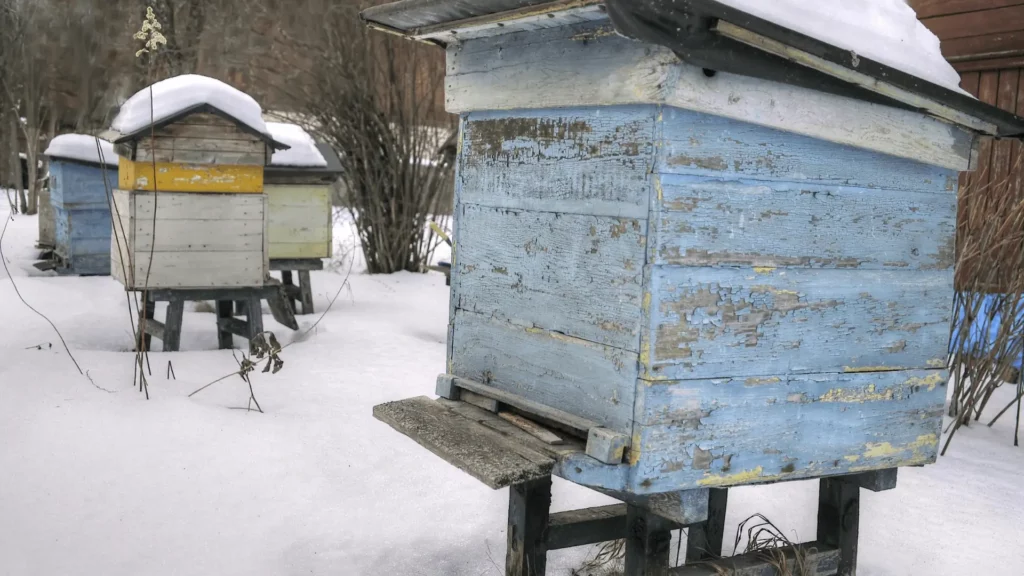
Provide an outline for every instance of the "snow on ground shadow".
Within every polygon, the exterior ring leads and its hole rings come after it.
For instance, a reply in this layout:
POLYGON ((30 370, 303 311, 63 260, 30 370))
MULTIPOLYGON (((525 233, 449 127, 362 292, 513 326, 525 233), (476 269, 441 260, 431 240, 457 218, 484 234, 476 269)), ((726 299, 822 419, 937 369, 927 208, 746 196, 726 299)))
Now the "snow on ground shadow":
MULTIPOLYGON (((57 277, 34 270, 36 219, 16 216, 3 241, 3 251, 15 283, 27 301, 56 322, 76 358, 102 392, 77 373, 49 326, 16 299, 10 277, 0 277, 0 576, 73 574, 136 575, 204 574, 262 576, 293 574, 499 576, 503 571, 507 491, 491 491, 371 417, 373 404, 433 392, 435 376, 444 370, 448 294, 442 274, 351 275, 349 285, 314 332, 283 352, 285 367, 278 375, 253 377, 254 387, 266 414, 246 413, 246 384, 232 377, 189 399, 188 393, 235 368, 230 352, 217 351, 213 315, 187 307, 181 353, 151 353, 150 402, 131 387, 133 358, 124 291, 110 278, 57 277), (167 379, 167 364, 172 363, 176 379, 167 379)), ((1020 498, 1024 453, 1010 444, 1012 418, 992 428, 963 429, 948 455, 933 466, 901 470, 897 490, 863 497, 859 575, 1024 575, 1024 498, 1020 498)), ((813 481, 732 490, 727 531, 754 512, 764 513, 795 540, 813 540, 817 485, 813 481)), ((553 506, 559 511, 609 502, 591 491, 556 480, 553 506)), ((315 306, 322 312, 342 284, 347 262, 313 276, 315 306)), ((550 554, 549 574, 566 575, 594 550, 585 548, 550 554)), ((265 325, 288 343, 295 335, 266 316, 265 325)), ((350 229, 343 221, 336 233, 352 248, 350 229)), ((1001 407, 1010 399, 1008 389, 990 403, 1001 407)), ((307 328, 315 319, 302 316, 301 324, 307 328)))

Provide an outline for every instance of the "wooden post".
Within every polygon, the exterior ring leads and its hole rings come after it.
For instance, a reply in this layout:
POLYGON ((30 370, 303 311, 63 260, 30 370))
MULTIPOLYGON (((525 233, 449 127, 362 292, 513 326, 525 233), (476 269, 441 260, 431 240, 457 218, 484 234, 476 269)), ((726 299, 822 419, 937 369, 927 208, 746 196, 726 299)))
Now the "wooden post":
POLYGON ((839 566, 836 576, 855 576, 857 564, 857 551, 859 527, 859 485, 854 478, 844 477, 821 478, 819 489, 819 503, 817 519, 817 542, 838 548, 840 552, 839 566))
POLYGON ((253 294, 249 299, 247 303, 247 315, 249 334, 250 340, 264 331, 261 301, 262 301, 260 294, 253 294))
POLYGON ((302 305, 302 314, 311 314, 314 312, 311 285, 310 270, 301 270, 297 272, 299 276, 300 293, 302 305))
POLYGON ((147 296, 146 300, 143 304, 143 309, 140 313, 139 323, 137 327, 138 334, 136 340, 136 351, 143 350, 148 351, 152 351, 152 336, 147 333, 143 334, 143 317, 147 321, 155 319, 155 302, 147 296), (144 348, 142 347, 144 343, 144 348))
POLYGON ((239 316, 243 316, 247 315, 247 301, 243 300, 238 300, 234 302, 234 315, 239 316))
POLYGON ((175 352, 180 350, 180 340, 183 318, 184 304, 184 300, 180 299, 176 299, 169 302, 167 310, 164 328, 163 347, 163 351, 168 352, 175 352))
POLYGON ((234 302, 231 300, 219 300, 215 302, 218 321, 218 341, 219 349, 229 349, 233 348, 233 337, 231 332, 227 331, 225 327, 221 326, 220 319, 233 318, 233 310, 234 302))
POLYGON ((288 302, 294 312, 297 310, 293 280, 292 271, 288 270, 282 270, 281 273, 282 279, 282 283, 284 287, 284 292, 288 298, 288 302))
POLYGON ((624 576, 668 576, 670 564, 671 524, 667 521, 643 508, 627 504, 627 529, 625 549, 625 565, 624 576))
POLYGON ((539 479, 513 485, 509 489, 509 507, 507 537, 506 576, 544 576, 546 572, 546 533, 549 519, 552 481, 550 475, 539 479))
POLYGON ((718 489, 714 488, 709 490, 708 517, 706 521, 689 527, 687 537, 686 564, 721 557, 724 538, 726 513, 728 496, 728 488, 718 489))

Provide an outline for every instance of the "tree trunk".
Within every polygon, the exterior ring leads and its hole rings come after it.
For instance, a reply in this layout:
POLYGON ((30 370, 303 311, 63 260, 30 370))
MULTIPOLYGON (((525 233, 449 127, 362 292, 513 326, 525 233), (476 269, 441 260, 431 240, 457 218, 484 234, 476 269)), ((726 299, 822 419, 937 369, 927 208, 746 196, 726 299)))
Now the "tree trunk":
POLYGON ((23 185, 24 176, 21 165, 19 154, 17 117, 16 113, 12 112, 8 114, 10 131, 9 129, 10 148, 12 172, 14 177, 13 184, 16 190, 17 208, 19 212, 25 212, 27 202, 23 185))

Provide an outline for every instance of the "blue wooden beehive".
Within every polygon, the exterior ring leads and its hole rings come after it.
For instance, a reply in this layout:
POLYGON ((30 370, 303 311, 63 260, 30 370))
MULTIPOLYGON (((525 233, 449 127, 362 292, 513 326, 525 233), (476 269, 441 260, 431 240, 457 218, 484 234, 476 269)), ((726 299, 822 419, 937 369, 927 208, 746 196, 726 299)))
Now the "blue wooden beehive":
POLYGON ((553 472, 576 483, 618 493, 645 494, 829 476, 931 463, 935 461, 946 391, 958 172, 971 169, 977 135, 1020 135, 1021 120, 952 92, 829 47, 710 1, 683 4, 716 11, 717 52, 693 50, 675 7, 638 14, 659 2, 598 2, 402 2, 363 13, 374 26, 447 46, 446 108, 461 115, 447 372, 439 380, 438 395, 457 399, 459 390, 498 401, 551 426, 587 437, 585 452, 561 456, 553 472))
POLYGON ((101 152, 97 152, 95 137, 84 135, 70 134, 55 137, 46 152, 49 159, 50 183, 50 201, 54 209, 55 227, 55 255, 58 273, 85 275, 110 275, 111 216, 108 192, 116 188, 118 173, 118 158, 111 144, 100 139, 101 152))

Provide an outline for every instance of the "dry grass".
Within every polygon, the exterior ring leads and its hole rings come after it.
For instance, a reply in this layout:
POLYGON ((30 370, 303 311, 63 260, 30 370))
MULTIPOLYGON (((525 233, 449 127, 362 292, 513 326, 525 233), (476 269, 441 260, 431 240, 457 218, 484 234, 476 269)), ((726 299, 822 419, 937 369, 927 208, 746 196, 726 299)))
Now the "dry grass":
POLYGON ((980 419, 995 390, 1012 378, 1017 391, 1013 400, 989 421, 989 426, 1012 409, 1016 422, 1014 444, 1019 445, 1020 410, 1024 387, 1020 373, 1013 365, 1024 357, 1024 244, 1024 180, 1021 174, 1021 145, 1013 145, 1011 158, 1000 175, 984 173, 967 176, 960 190, 957 238, 957 294, 954 302, 950 366, 953 378, 953 395, 949 413, 954 418, 942 453, 947 450, 958 429, 980 419))

